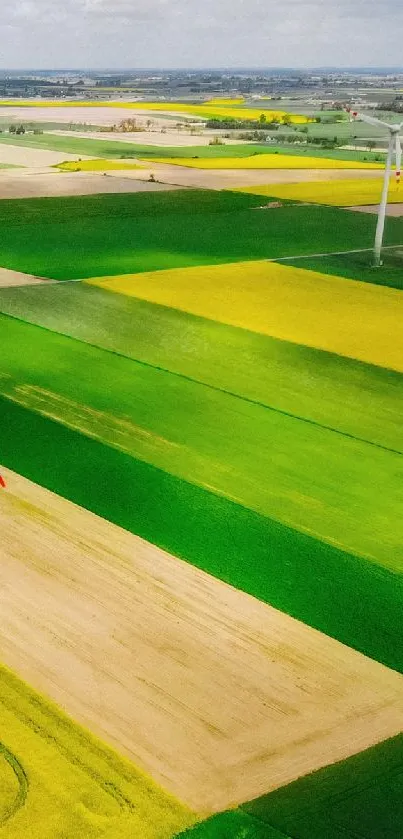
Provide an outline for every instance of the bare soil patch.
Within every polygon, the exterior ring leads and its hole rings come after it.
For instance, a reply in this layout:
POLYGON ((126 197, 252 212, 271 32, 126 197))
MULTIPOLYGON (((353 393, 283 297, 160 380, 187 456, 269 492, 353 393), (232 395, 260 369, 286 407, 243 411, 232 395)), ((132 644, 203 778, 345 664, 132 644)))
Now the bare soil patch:
POLYGON ((47 694, 75 718, 134 760, 166 788, 200 812, 217 811, 255 797, 322 766, 341 759, 399 732, 403 724, 403 679, 398 674, 243 593, 236 590, 4 468, 7 489, 0 490, 0 589, 1 611, 0 639, 2 660, 38 690, 47 694))
MULTIPOLYGON (((111 132, 99 131, 70 131, 58 130, 50 131, 49 133, 61 136, 66 136, 76 138, 104 140, 123 142, 133 144, 167 147, 171 147, 208 146, 213 136, 222 134, 221 130, 192 134, 187 130, 180 130, 165 127, 165 133, 161 134, 161 130, 126 133, 115 131, 111 132)), ((233 140, 225 138, 224 145, 238 145, 241 143, 247 145, 248 141, 233 140)), ((141 119, 137 120, 141 125, 141 119)))
MULTIPOLYGON (((15 146, 11 144, 0 143, 0 163, 18 165, 31 168, 46 167, 58 164, 62 160, 77 160, 78 155, 55 151, 51 151, 43 149, 37 149, 27 146, 15 146)), ((81 159, 91 159, 87 156, 81 155, 81 159)))
MULTIPOLYGON (((63 123, 67 125, 72 124, 82 124, 84 130, 86 125, 112 126, 130 117, 137 117, 140 121, 144 122, 151 117, 154 126, 165 127, 170 127, 174 125, 173 121, 159 113, 146 111, 142 109, 98 106, 92 107, 63 106, 63 107, 42 106, 26 107, 13 105, 0 107, 0 116, 11 121, 16 120, 25 123, 34 121, 39 122, 63 123)), ((184 121, 183 113, 180 120, 184 121)))
POLYGON ((204 170, 170 164, 148 163, 152 172, 159 180, 189 187, 196 187, 212 189, 234 189, 249 186, 285 183, 308 182, 314 181, 341 180, 348 178, 368 178, 380 174, 375 170, 330 170, 316 169, 296 170, 289 169, 267 170, 254 170, 242 169, 232 170, 226 169, 204 170))
POLYGON ((125 193, 145 191, 164 191, 179 188, 174 185, 163 183, 152 183, 148 181, 151 170, 144 169, 110 172, 105 175, 98 172, 61 172, 56 169, 44 169, 42 170, 6 170, 6 173, 0 173, 0 199, 9 198, 50 197, 113 193, 125 193))
MULTIPOLYGON (((394 203, 388 205, 386 211, 387 216, 394 217, 399 217, 403 216, 403 203, 394 203)), ((353 211, 372 214, 377 214, 379 209, 379 204, 374 205, 355 206, 346 208, 353 211)))
POLYGON ((0 288, 5 288, 15 286, 21 286, 45 283, 49 281, 45 278, 38 277, 9 269, 0 267, 0 288))

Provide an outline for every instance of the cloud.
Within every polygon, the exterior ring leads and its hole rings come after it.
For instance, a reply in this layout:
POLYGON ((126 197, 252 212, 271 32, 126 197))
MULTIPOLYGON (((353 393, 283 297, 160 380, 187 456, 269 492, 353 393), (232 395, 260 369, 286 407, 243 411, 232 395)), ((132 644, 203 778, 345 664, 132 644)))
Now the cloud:
POLYGON ((401 58, 399 30, 403 24, 403 5, 401 0, 304 0, 205 0, 3 0, 0 28, 13 33, 0 39, 0 64, 7 67, 94 66, 136 67, 169 66, 244 66, 399 65, 401 58))

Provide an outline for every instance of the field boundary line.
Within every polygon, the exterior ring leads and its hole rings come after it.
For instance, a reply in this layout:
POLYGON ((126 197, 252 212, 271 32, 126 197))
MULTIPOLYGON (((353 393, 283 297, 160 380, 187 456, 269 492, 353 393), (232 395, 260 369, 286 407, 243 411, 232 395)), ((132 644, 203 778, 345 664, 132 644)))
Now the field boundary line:
MULTIPOLYGON (((60 335, 67 339, 93 348, 101 352, 105 352, 146 368, 171 375, 188 382, 205 387, 212 391, 220 393, 278 414, 336 434, 341 436, 399 456, 403 456, 403 451, 355 435, 349 432, 335 428, 308 417, 304 417, 241 394, 209 383, 185 374, 129 356, 117 350, 104 347, 89 341, 83 340, 67 333, 54 330, 49 327, 33 323, 17 316, 6 313, 0 311, 0 316, 7 317, 20 323, 34 327, 55 335, 60 335)), ((336 353, 331 354, 344 358, 348 358, 336 353)), ((5 394, 0 394, 7 398, 12 398, 5 394)), ((357 362, 362 364, 367 362, 357 362)), ((377 367, 379 365, 369 365, 377 367)), ((387 370, 389 368, 379 368, 387 370)))
MULTIPOLYGON (((344 255, 359 253, 372 252, 373 246, 368 248, 362 248, 343 251, 308 254, 304 254, 286 257, 270 258, 263 261, 276 262, 291 260, 317 258, 329 256, 344 255)), ((383 247, 382 250, 389 250, 403 247, 402 243, 395 245, 388 245, 383 247)), ((346 279, 343 276, 342 279, 346 279)))
MULTIPOLYGON (((360 253, 371 252, 374 247, 360 248, 342 251, 302 254, 274 257, 263 257, 259 260, 242 260, 246 262, 254 262, 258 261, 267 262, 279 262, 304 259, 309 259, 351 254, 360 253)), ((36 287, 73 283, 85 282, 93 278, 91 277, 85 277, 66 279, 62 280, 34 275, 39 279, 43 280, 43 283, 38 283, 36 287)), ((152 272, 131 272, 117 276, 131 276, 137 274, 162 272, 169 269, 162 268, 152 272)), ((402 244, 386 245, 382 250, 389 250, 403 248, 403 242, 402 244)), ((215 263, 213 267, 217 267, 217 265, 236 265, 239 260, 231 262, 215 263)), ((100 280, 110 278, 116 275, 107 275, 96 278, 100 280)), ((12 286, 0 286, 0 296, 2 290, 12 286)), ((184 270, 190 266, 182 266, 184 270)), ((362 282, 359 280, 355 280, 352 278, 355 282, 362 282)), ((208 265, 198 267, 208 267, 208 265)), ((10 271, 16 269, 6 269, 10 271)), ((346 279, 344 276, 340 279, 346 279)), ((183 270, 179 268, 176 270, 183 270)))

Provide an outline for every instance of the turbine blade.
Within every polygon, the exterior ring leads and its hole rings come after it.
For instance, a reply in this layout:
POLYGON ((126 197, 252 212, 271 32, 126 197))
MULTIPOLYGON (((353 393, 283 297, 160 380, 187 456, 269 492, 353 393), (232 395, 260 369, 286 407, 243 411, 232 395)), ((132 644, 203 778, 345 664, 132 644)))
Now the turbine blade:
POLYGON ((369 116, 365 114, 360 113, 356 111, 349 111, 353 118, 354 118, 375 126, 380 127, 386 128, 390 131, 391 125, 374 117, 369 116))
POLYGON ((396 135, 396 144, 395 148, 396 162, 396 181, 398 185, 400 184, 401 170, 402 149, 401 145, 401 141, 399 135, 396 135))

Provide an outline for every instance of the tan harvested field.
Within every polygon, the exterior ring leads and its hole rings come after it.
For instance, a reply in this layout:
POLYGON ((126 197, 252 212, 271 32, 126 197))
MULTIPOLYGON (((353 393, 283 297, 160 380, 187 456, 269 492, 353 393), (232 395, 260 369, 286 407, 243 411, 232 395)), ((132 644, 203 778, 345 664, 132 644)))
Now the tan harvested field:
MULTIPOLYGON (((69 154, 22 146, 15 146, 11 144, 6 144, 0 143, 0 163, 10 164, 32 168, 46 167, 59 164, 61 160, 77 160, 78 154, 69 154)), ((91 159, 87 156, 81 155, 81 159, 91 159)))
POLYGON ((38 277, 9 269, 0 267, 0 288, 5 288, 15 286, 21 286, 45 283, 49 281, 47 279, 38 277))
POLYGON ((110 172, 105 175, 95 172, 62 172, 55 169, 43 169, 39 170, 8 170, 0 171, 0 199, 40 197, 49 197, 111 193, 127 193, 145 191, 165 191, 174 189, 179 187, 169 184, 147 182, 151 171, 147 169, 129 170, 123 174, 122 171, 110 172))
MULTIPOLYGON (((96 107, 77 107, 71 106, 59 107, 45 106, 25 107, 12 105, 0 107, 0 116, 11 121, 30 122, 46 122, 70 124, 82 124, 84 130, 86 125, 111 126, 129 118, 137 117, 144 122, 149 118, 153 120, 154 126, 171 128, 175 121, 158 113, 132 108, 120 108, 100 106, 96 107)), ((185 121, 185 117, 181 114, 181 121, 185 121)))
MULTIPOLYGON (((388 204, 386 211, 387 216, 394 217, 399 217, 403 216, 403 203, 397 203, 393 204, 388 204)), ((357 206, 349 207, 348 209, 353 211, 366 213, 373 214, 377 214, 379 210, 379 204, 375 204, 377 205, 357 206)))
MULTIPOLYGON (((166 133, 163 134, 159 131, 148 131, 129 133, 116 132, 80 131, 57 130, 49 131, 48 133, 61 136, 76 137, 90 139, 105 140, 156 146, 169 147, 208 146, 212 137, 222 134, 222 131, 209 132, 207 131, 202 134, 192 134, 187 130, 177 130, 173 128, 166 128, 166 133)), ((233 140, 225 138, 225 145, 231 145, 248 144, 248 141, 233 140)))
POLYGON ((38 690, 50 696, 71 715, 134 760, 166 788, 199 812, 214 812, 273 789, 305 773, 356 752, 399 732, 403 725, 403 678, 394 672, 243 593, 170 556, 155 547, 3 468, 8 489, 0 491, 1 659, 38 690))
POLYGON ((337 180, 341 179, 380 176, 376 170, 324 170, 320 169, 294 170, 289 169, 267 170, 240 169, 234 170, 225 169, 207 170, 201 170, 169 164, 153 163, 151 169, 155 176, 160 180, 184 186, 214 189, 234 189, 248 186, 300 182, 307 182, 321 180, 337 180))

